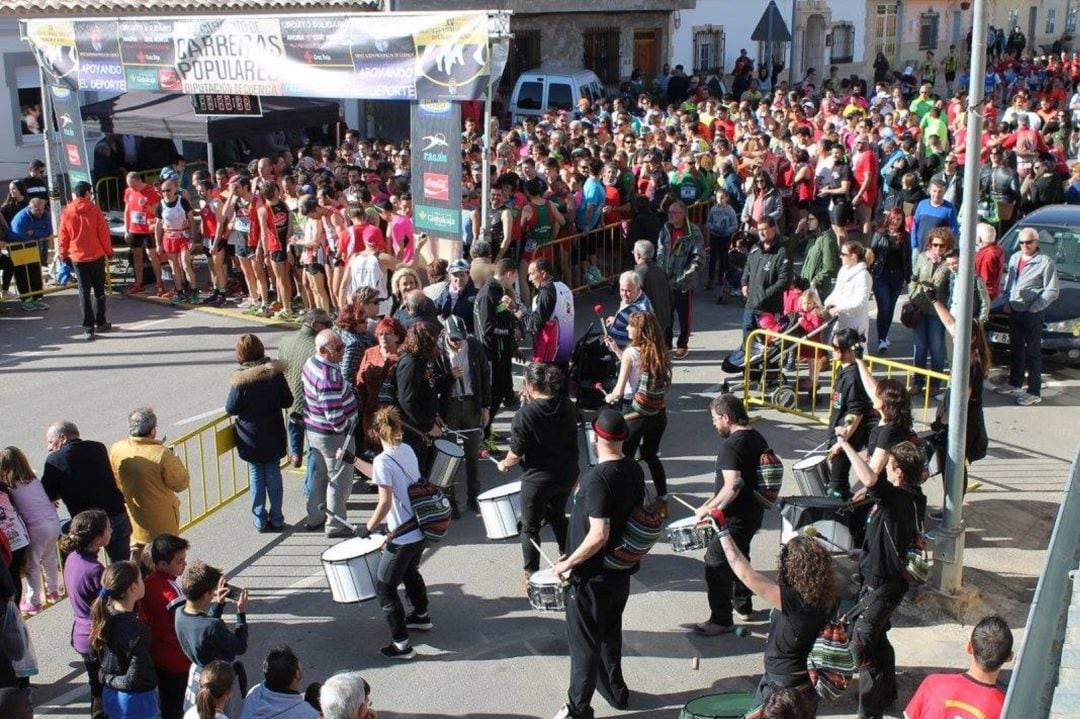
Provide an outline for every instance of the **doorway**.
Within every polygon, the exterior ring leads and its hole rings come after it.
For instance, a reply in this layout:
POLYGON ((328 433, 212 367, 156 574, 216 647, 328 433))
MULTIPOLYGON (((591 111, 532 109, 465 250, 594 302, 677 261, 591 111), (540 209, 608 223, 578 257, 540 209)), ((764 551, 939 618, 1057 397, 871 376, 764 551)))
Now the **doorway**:
POLYGON ((655 30, 639 30, 634 32, 633 60, 635 69, 640 69, 646 77, 652 78, 658 76, 659 66, 659 43, 658 38, 659 32, 655 30))
POLYGON ((823 78, 828 76, 827 70, 823 73, 826 28, 824 16, 820 14, 814 14, 807 17, 801 69, 803 73, 812 68, 818 70, 819 76, 823 78))
POLYGON ((1037 24, 1037 18, 1038 8, 1032 5, 1029 9, 1029 15, 1027 35, 1027 47, 1034 51, 1036 47, 1035 41, 1037 24))

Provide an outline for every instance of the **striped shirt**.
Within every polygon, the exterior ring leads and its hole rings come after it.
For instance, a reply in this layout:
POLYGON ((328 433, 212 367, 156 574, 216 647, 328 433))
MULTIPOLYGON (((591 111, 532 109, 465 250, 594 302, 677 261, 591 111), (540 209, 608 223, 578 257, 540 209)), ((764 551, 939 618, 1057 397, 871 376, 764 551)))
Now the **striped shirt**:
POLYGON ((653 306, 644 291, 640 291, 638 298, 620 307, 609 330, 610 334, 620 348, 625 347, 629 342, 628 330, 627 326, 631 315, 635 312, 653 312, 653 306))
POLYGON ((665 409, 667 385, 658 378, 654 381, 653 377, 646 371, 640 374, 636 390, 631 403, 631 410, 639 415, 648 416, 655 416, 665 409))
POLYGON ((302 377, 304 396, 304 418, 307 429, 322 434, 340 434, 348 428, 350 419, 354 418, 358 410, 358 404, 353 387, 345 381, 340 366, 326 361, 316 355, 307 360, 303 368, 302 377))

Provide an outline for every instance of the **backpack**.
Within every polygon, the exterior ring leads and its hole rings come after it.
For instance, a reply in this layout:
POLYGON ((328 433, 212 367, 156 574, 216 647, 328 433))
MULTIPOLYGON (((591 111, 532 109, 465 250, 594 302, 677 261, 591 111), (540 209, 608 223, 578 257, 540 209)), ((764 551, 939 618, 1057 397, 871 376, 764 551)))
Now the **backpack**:
POLYGON ((760 456, 757 471, 757 487, 755 491, 755 498, 767 509, 771 509, 778 498, 783 479, 784 469, 782 462, 772 449, 766 449, 760 456))
MULTIPOLYGON (((414 516, 388 535, 390 539, 418 528, 426 540, 438 543, 447 533, 451 519, 451 506, 448 499, 439 487, 431 483, 421 475, 408 489, 409 503, 414 516)), ((404 474, 405 472, 399 463, 391 457, 387 456, 404 474)))
POLYGON ((833 616, 820 631, 807 657, 807 666, 810 682, 819 696, 826 699, 833 700, 841 696, 849 686, 856 670, 865 664, 862 660, 860 647, 854 640, 853 625, 860 615, 879 594, 893 585, 885 584, 869 592, 851 608, 843 611, 838 607, 833 616))

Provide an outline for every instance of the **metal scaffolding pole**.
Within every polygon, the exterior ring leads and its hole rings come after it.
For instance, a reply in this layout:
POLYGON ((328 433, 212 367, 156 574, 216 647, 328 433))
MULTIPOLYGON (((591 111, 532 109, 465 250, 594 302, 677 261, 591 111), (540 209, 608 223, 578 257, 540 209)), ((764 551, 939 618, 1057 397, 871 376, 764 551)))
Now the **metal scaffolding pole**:
POLYGON ((965 465, 970 361, 971 357, 971 329, 973 310, 975 239, 978 211, 983 101, 986 54, 987 12, 986 0, 974 0, 973 25, 966 119, 966 140, 964 176, 963 215, 959 238, 960 265, 954 292, 960 292, 955 304, 956 310, 948 421, 949 426, 946 471, 946 487, 943 522, 935 538, 933 582, 936 589, 955 595, 962 588, 964 541, 962 515, 965 484, 965 465))

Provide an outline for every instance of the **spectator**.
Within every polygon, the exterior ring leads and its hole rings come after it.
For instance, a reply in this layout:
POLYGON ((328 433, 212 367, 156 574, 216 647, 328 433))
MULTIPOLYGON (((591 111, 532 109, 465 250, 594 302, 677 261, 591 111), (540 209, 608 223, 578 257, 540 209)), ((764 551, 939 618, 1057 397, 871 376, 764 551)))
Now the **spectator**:
POLYGON ((655 263, 655 246, 650 240, 638 240, 634 245, 633 253, 635 264, 634 272, 640 277, 642 290, 653 307, 653 311, 666 337, 670 329, 673 310, 673 294, 666 272, 655 263))
POLYGON ((183 604, 183 591, 178 580, 186 568, 187 551, 190 546, 187 541, 177 535, 163 534, 155 538, 150 546, 150 559, 154 568, 145 578, 145 595, 140 605, 140 618, 150 627, 150 653, 157 678, 160 701, 161 719, 181 719, 184 713, 184 695, 191 663, 180 646, 175 627, 175 613, 183 604))
MULTIPOLYGON (((71 633, 71 645, 82 658, 87 673, 91 699, 90 711, 92 719, 99 719, 105 716, 100 675, 100 659, 93 651, 90 643, 91 607, 98 597, 104 567, 98 560, 99 551, 110 544, 111 527, 109 517, 101 510, 90 509, 79 513, 71 520, 67 533, 60 543, 61 552, 66 556, 63 570, 65 587, 73 615, 73 623, 71 633)), ((122 560, 112 560, 118 565, 122 560)))
POLYGON ((864 338, 869 334, 869 311, 868 302, 872 294, 872 278, 867 267, 873 264, 873 253, 869 251, 859 242, 848 240, 841 245, 840 254, 841 266, 837 275, 834 289, 823 301, 826 315, 837 320, 832 330, 834 335, 844 328, 853 328, 864 338))
POLYGON ((878 354, 884 354, 891 345, 888 337, 898 299, 904 287, 904 280, 911 266, 909 238, 904 231, 904 219, 902 211, 898 208, 893 208, 886 215, 881 227, 874 233, 870 247, 873 257, 870 268, 873 279, 873 293, 877 309, 876 327, 878 343, 878 354))
POLYGON ((1058 298, 1060 292, 1055 262, 1048 256, 1040 252, 1039 230, 1028 227, 1021 230, 1018 241, 1020 251, 1010 256, 1003 292, 1005 299, 1004 309, 1009 317, 1010 367, 1008 383, 1000 386, 995 391, 999 394, 1015 397, 1018 405, 1029 406, 1042 402, 1041 391, 1041 339, 1046 308, 1058 298), (1027 391, 1023 390, 1025 372, 1027 376, 1027 391))
POLYGON ((995 301, 1001 293, 1001 285, 1005 268, 1004 253, 997 241, 997 233, 993 226, 984 222, 979 222, 976 229, 976 241, 977 249, 974 263, 975 273, 984 281, 991 301, 995 301))
POLYGON ((629 337, 627 328, 630 316, 636 312, 654 312, 648 297, 642 290, 642 279, 635 271, 627 271, 620 274, 619 281, 620 306, 615 315, 602 319, 608 329, 608 335, 620 349, 626 347, 629 341, 629 337))
POLYGON ((284 374, 286 364, 266 358, 263 344, 256 335, 244 334, 236 344, 236 358, 240 366, 231 378, 231 388, 225 404, 225 412, 237 418, 235 423, 237 454, 249 465, 253 521, 258 532, 281 532, 285 523, 282 511, 283 489, 280 463, 286 452, 286 433, 281 410, 292 406, 293 398, 284 374), (269 499, 269 511, 265 505, 269 499))
POLYGON ((245 699, 243 709, 238 719, 319 719, 319 712, 306 702, 300 688, 303 675, 301 663, 288 645, 280 645, 271 649, 264 660, 262 668, 264 681, 252 688, 245 699))
POLYGON ((373 421, 375 413, 382 404, 380 393, 387 376, 393 375, 398 357, 398 345, 404 338, 404 331, 396 320, 389 318, 384 318, 376 324, 375 335, 377 345, 368 349, 363 356, 356 377, 357 394, 362 416, 360 425, 364 428, 365 444, 369 451, 376 452, 380 447, 377 437, 373 433, 373 421))
POLYGON ((199 690, 201 674, 205 667, 215 660, 221 660, 231 664, 236 671, 236 681, 226 715, 236 717, 247 688, 246 674, 237 657, 247 652, 248 628, 246 620, 248 597, 247 589, 239 588, 235 600, 229 598, 231 588, 225 582, 221 570, 195 560, 185 569, 180 581, 185 600, 184 606, 175 613, 175 629, 180 646, 192 664, 189 671, 184 703, 185 711, 193 706, 199 690), (235 630, 230 630, 221 618, 226 601, 235 601, 237 614, 235 630))
POLYGON ((14 597, 16 604, 20 604, 22 597, 22 574, 30 549, 30 536, 26 526, 16 510, 12 500, 11 491, 6 483, 0 483, 0 533, 4 534, 10 555, 8 569, 15 584, 14 597))
MULTIPOLYGON (((810 288, 816 290, 820 296, 827 296, 832 290, 841 262, 839 254, 839 242, 834 231, 829 227, 818 234, 816 238, 809 241, 800 273, 800 277, 808 283, 810 288)), ((807 226, 812 233, 822 225, 818 213, 810 213, 807 226)))
POLYGON ((304 449, 304 422, 303 418, 304 398, 302 375, 305 364, 315 353, 315 338, 318 332, 331 327, 330 317, 324 310, 316 309, 306 311, 301 327, 283 339, 279 349, 279 358, 285 364, 285 376, 294 401, 289 408, 287 426, 289 445, 289 462, 295 469, 301 466, 304 449))
MULTIPOLYGON (((15 447, 7 447, 0 451, 0 491, 8 495, 27 532, 29 543, 26 548, 23 566, 29 593, 20 606, 21 611, 30 615, 40 612, 45 601, 52 603, 59 600, 58 567, 56 559, 57 542, 60 532, 59 518, 55 507, 50 501, 22 451, 15 447), (42 575, 45 579, 44 592, 42 586, 42 575)), ((13 579, 20 581, 17 573, 13 579)))
POLYGON ((114 443, 109 452, 110 461, 132 520, 132 559, 140 560, 144 548, 155 537, 162 533, 179 534, 180 502, 177 493, 186 490, 189 485, 188 471, 173 451, 157 438, 157 417, 152 408, 142 407, 132 411, 128 419, 129 437, 114 443))
POLYGON ((106 317, 105 282, 107 269, 106 262, 114 255, 107 222, 101 210, 94 202, 91 196, 91 185, 85 181, 74 185, 72 202, 65 207, 61 216, 58 237, 59 256, 62 262, 73 262, 79 287, 79 298, 84 339, 93 339, 95 331, 107 331, 112 328, 106 317))
POLYGON ((399 358, 395 368, 394 383, 396 390, 395 402, 401 413, 402 422, 405 429, 405 441, 412 449, 418 460, 421 474, 428 469, 431 439, 441 437, 442 431, 438 418, 438 399, 435 374, 436 362, 439 356, 438 330, 429 323, 417 323, 406 330, 405 339, 399 350, 399 358))
POLYGON ((183 715, 183 719, 230 719, 224 712, 228 707, 232 698, 237 675, 231 664, 221 660, 213 660, 202 670, 200 677, 198 691, 194 705, 183 715))
POLYGON ((150 654, 150 629, 136 616, 135 606, 144 596, 145 588, 139 567, 133 562, 124 561, 112 564, 103 572, 98 596, 91 608, 90 647, 100 658, 103 708, 109 719, 144 719, 159 715, 159 702, 156 677, 150 654))
POLYGON ((469 265, 465 259, 458 259, 449 264, 449 278, 448 283, 434 301, 439 318, 445 322, 450 316, 455 316, 461 319, 469 335, 474 334, 474 314, 476 298, 478 293, 470 278, 469 265))
POLYGON ((997 685, 1002 665, 1012 659, 1013 636, 1007 622, 1000 616, 992 615, 982 619, 972 630, 966 649, 970 657, 968 670, 962 674, 933 673, 924 679, 904 710, 904 719, 948 719, 954 716, 958 707, 964 707, 964 711, 985 719, 999 719, 1006 695, 997 685))
POLYGON ((758 317, 763 313, 781 314, 783 309, 783 294, 791 281, 792 267, 786 251, 779 241, 777 224, 772 218, 766 217, 757 224, 759 240, 750 251, 741 279, 743 295, 746 299, 742 321, 743 339, 758 326, 758 317))
POLYGON ((319 702, 322 708, 324 719, 377 719, 376 713, 371 709, 368 698, 370 694, 370 686, 360 673, 355 671, 335 674, 324 683, 319 694, 319 702))
POLYGON ((697 285, 699 272, 704 262, 704 245, 700 229, 688 219, 686 206, 681 202, 674 202, 668 209, 668 221, 664 226, 657 241, 657 263, 666 273, 673 293, 672 316, 667 328, 667 336, 669 347, 674 339, 673 327, 677 316, 680 330, 675 346, 674 358, 682 358, 687 355, 691 328, 690 324, 693 301, 693 292, 697 285))
POLYGON ((494 267, 492 261, 490 244, 483 240, 477 240, 470 248, 470 260, 469 271, 472 282, 478 291, 493 277, 494 267))
MULTIPOLYGON (((949 273, 945 258, 954 246, 955 238, 951 231, 944 227, 937 227, 927 235, 925 248, 917 256, 908 295, 918 311, 914 327, 914 367, 925 368, 928 357, 932 371, 941 372, 945 366, 945 331, 932 306, 934 297, 948 297, 949 273)), ((912 392, 921 393, 925 386, 924 376, 918 375, 912 380, 912 392)), ((940 381, 934 380, 930 385, 935 388, 940 381)))
POLYGON ((16 270, 15 277, 21 300, 23 311, 46 310, 50 307, 41 297, 43 286, 42 267, 47 265, 48 240, 53 234, 51 217, 46 210, 46 200, 40 197, 34 197, 29 202, 28 206, 15 214, 11 221, 7 237, 7 243, 32 243, 39 254, 39 260, 29 262, 16 270))
POLYGON ((919 202, 914 211, 910 236, 911 247, 914 253, 927 246, 927 241, 932 230, 941 227, 947 229, 955 236, 959 232, 957 211, 953 205, 944 199, 945 186, 939 181, 935 182, 931 181, 929 191, 930 197, 919 202))

